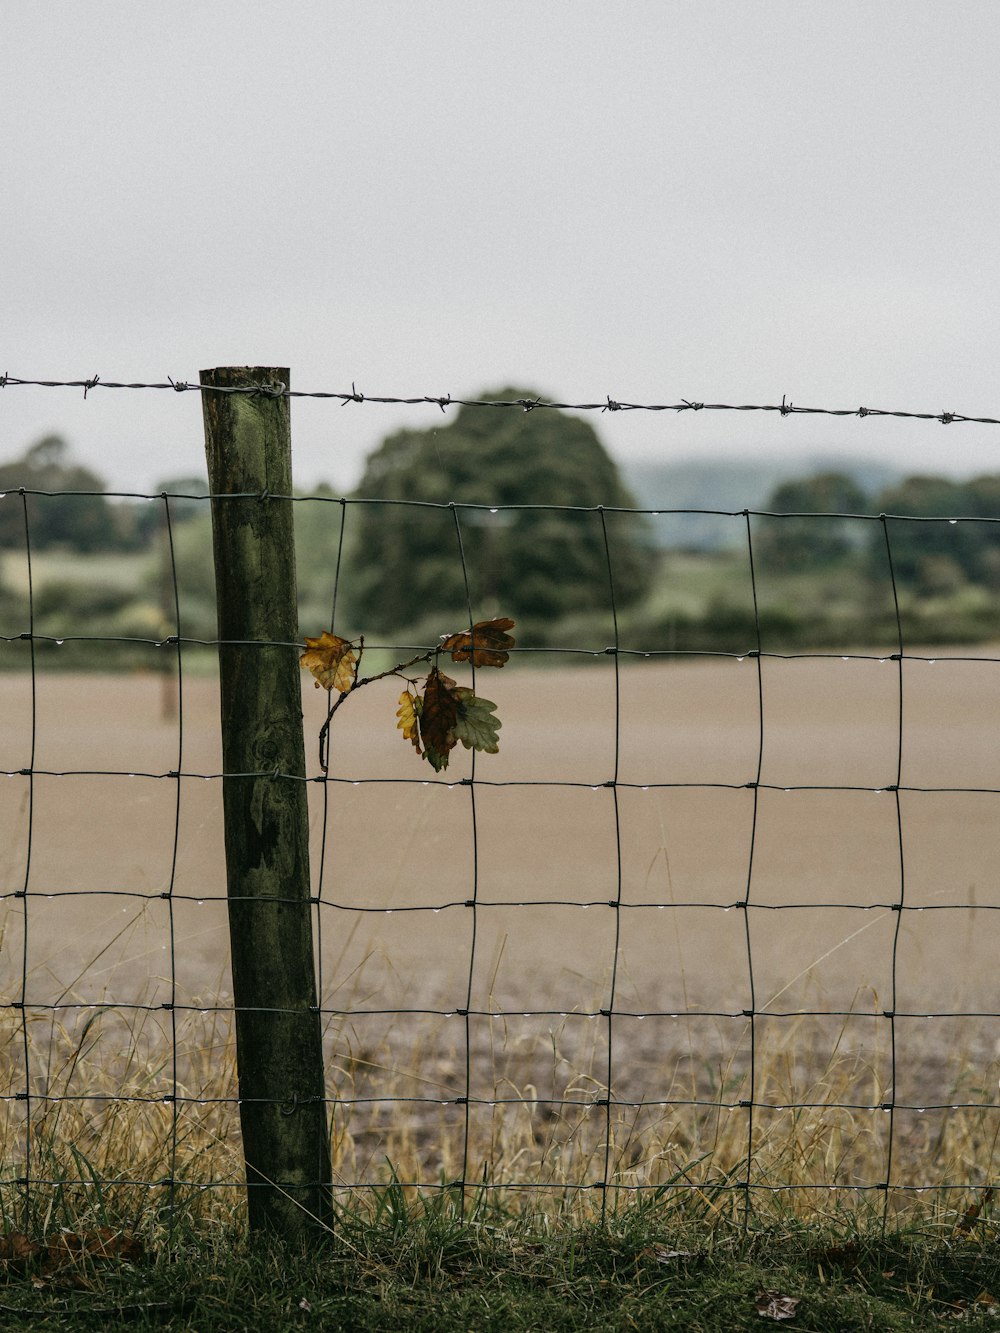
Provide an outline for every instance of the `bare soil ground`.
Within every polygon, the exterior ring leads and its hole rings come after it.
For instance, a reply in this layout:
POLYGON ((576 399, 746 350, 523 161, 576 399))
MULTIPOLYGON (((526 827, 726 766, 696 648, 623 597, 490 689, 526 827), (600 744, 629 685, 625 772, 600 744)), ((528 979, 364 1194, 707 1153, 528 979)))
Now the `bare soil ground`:
MULTIPOLYGON (((567 1114, 546 1100, 590 1103, 611 1085, 624 1103, 746 1098, 752 1041, 759 1066, 755 1100, 820 1100, 836 1066, 865 1106, 889 1099, 929 1107, 997 1099, 997 959, 1000 949, 1000 661, 904 661, 890 660, 763 660, 763 729, 755 660, 623 665, 599 657, 574 670, 478 672, 477 688, 498 703, 502 753, 472 761, 463 750, 439 779, 394 730, 398 681, 380 682, 347 702, 334 722, 330 783, 309 786, 322 998, 328 1029, 331 1090, 394 1102, 354 1108, 351 1163, 380 1159, 394 1116, 427 1125, 426 1099, 528 1100, 544 1118, 567 1114)), ((3 931, 0 1001, 24 1006, 37 1055, 33 1087, 55 1076, 42 1054, 58 1023, 72 1036, 100 1001, 123 1006, 119 1044, 170 1051, 170 1014, 129 1009, 172 1001, 195 1008, 229 1007, 217 688, 210 679, 184 680, 180 718, 164 717, 159 678, 38 676, 0 675, 0 884, 3 931)), ((303 688, 309 772, 327 697, 303 688)), ((194 1038, 188 1073, 211 1061, 194 1038)), ((167 1058, 147 1088, 170 1084, 167 1058)), ((9 1046, 11 1086, 19 1079, 15 1041, 9 1046)))

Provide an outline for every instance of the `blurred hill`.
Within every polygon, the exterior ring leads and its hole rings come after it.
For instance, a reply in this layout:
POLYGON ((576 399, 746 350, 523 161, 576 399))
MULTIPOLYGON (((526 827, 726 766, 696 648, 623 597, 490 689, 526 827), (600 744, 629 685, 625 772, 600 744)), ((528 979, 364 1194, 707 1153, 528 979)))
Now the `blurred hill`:
MULTIPOLYGON (((687 460, 674 463, 620 463, 620 469, 626 484, 642 508, 669 510, 684 509, 734 511, 764 507, 769 496, 783 482, 833 471, 848 476, 868 495, 873 496, 903 479, 904 471, 862 458, 817 454, 717 461, 687 460)), ((734 546, 745 539, 744 528, 731 518, 709 514, 663 515, 651 519, 656 544, 661 548, 712 551, 734 546)))

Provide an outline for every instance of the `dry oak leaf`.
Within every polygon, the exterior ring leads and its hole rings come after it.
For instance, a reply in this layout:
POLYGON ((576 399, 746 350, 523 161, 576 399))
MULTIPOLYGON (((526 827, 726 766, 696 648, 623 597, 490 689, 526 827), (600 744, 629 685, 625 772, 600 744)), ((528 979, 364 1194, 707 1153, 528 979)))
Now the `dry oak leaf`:
POLYGON ((455 727, 458 716, 458 701, 456 697, 456 682, 442 673, 435 666, 428 674, 425 683, 423 700, 419 718, 420 738, 424 748, 424 757, 437 772, 447 767, 450 752, 457 742, 455 727))
POLYGON ((42 1253, 42 1247, 23 1233, 15 1232, 9 1232, 0 1237, 0 1260, 9 1266, 23 1268, 32 1261, 40 1257, 42 1253))
POLYGON ((356 650, 354 644, 325 630, 318 638, 304 637, 307 650, 299 657, 300 667, 309 670, 315 678, 315 685, 330 691, 337 690, 341 695, 348 692, 353 688, 355 676, 356 650))
POLYGON ((99 1258, 113 1258, 135 1263, 144 1257, 144 1246, 135 1236, 115 1231, 109 1227, 99 1227, 92 1231, 81 1233, 64 1231, 48 1245, 49 1257, 54 1260, 60 1256, 84 1254, 99 1258))
POLYGON ((422 709, 422 700, 419 694, 413 696, 407 688, 400 697, 396 717, 398 718, 397 727, 402 730, 404 739, 410 740, 419 755, 423 754, 419 734, 419 720, 422 709))
POLYGON ((470 630, 457 632, 445 638, 441 646, 442 651, 450 652, 454 662, 472 661, 474 667, 489 666, 500 668, 508 661, 510 649, 515 646, 515 639, 506 632, 514 627, 515 622, 509 618, 503 617, 477 623, 470 630))
POLYGON ((795 1316, 797 1307, 801 1298, 792 1297, 770 1290, 764 1289, 757 1292, 755 1297, 757 1314, 761 1317, 779 1321, 792 1320, 795 1316))
POLYGON ((467 748, 490 753, 497 753, 499 749, 498 731, 502 724, 494 715, 497 705, 490 701, 475 694, 471 689, 457 687, 453 692, 457 702, 457 716, 454 728, 455 737, 467 748))

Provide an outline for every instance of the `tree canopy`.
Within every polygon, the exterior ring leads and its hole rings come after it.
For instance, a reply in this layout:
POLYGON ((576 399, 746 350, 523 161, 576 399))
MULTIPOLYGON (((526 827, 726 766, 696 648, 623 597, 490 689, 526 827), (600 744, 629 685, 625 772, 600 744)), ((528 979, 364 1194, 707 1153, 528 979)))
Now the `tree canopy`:
MULTIPOLYGON (((424 430, 403 430, 388 437, 370 457, 356 499, 390 501, 392 505, 357 503, 347 518, 354 535, 344 591, 350 617, 379 631, 409 626, 434 616, 467 616, 470 600, 475 619, 503 612, 523 623, 609 606, 609 551, 616 599, 623 606, 639 597, 648 584, 647 530, 640 516, 600 512, 597 507, 634 507, 615 464, 588 423, 553 409, 516 410, 462 407, 451 424, 424 430)), ((532 400, 538 395, 518 388, 506 388, 483 397, 532 400)))
POLYGON ((837 515, 866 513, 869 502, 864 492, 848 475, 835 472, 824 472, 811 477, 789 480, 777 486, 763 507, 774 514, 786 514, 792 517, 758 519, 755 551, 775 569, 786 570, 817 568, 841 558, 857 547, 857 533, 852 533, 850 520, 837 515), (822 519, 798 517, 796 515, 829 515, 822 519))
MULTIPOLYGON (((995 587, 1000 585, 1000 500, 1000 475, 986 475, 960 481, 934 476, 913 476, 882 492, 877 501, 879 512, 919 518, 965 518, 981 521, 951 522, 889 521, 889 534, 895 575, 923 592, 945 591, 956 584, 967 581, 995 587)), ((884 540, 880 540, 881 552, 873 548, 872 557, 884 559, 884 540)))

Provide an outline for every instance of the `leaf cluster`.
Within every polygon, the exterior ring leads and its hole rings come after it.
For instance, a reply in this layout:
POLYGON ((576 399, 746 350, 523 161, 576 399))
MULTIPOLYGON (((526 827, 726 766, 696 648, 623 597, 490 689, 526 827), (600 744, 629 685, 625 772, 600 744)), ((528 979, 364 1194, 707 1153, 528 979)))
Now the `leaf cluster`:
POLYGON ((300 657, 300 666, 313 674, 316 687, 337 693, 320 734, 320 764, 326 772, 326 746, 330 723, 335 712, 352 691, 393 674, 407 680, 396 714, 403 737, 438 773, 448 766, 450 753, 459 742, 467 749, 489 753, 498 753, 500 720, 495 716, 497 705, 447 676, 438 665, 439 656, 447 653, 455 663, 470 662, 473 667, 504 667, 516 640, 507 632, 515 626, 513 619, 502 617, 477 623, 468 630, 445 635, 437 648, 375 675, 359 679, 359 666, 363 652, 363 639, 353 642, 325 630, 318 638, 305 637, 306 650, 300 657), (432 663, 422 682, 404 673, 421 662, 432 663))

